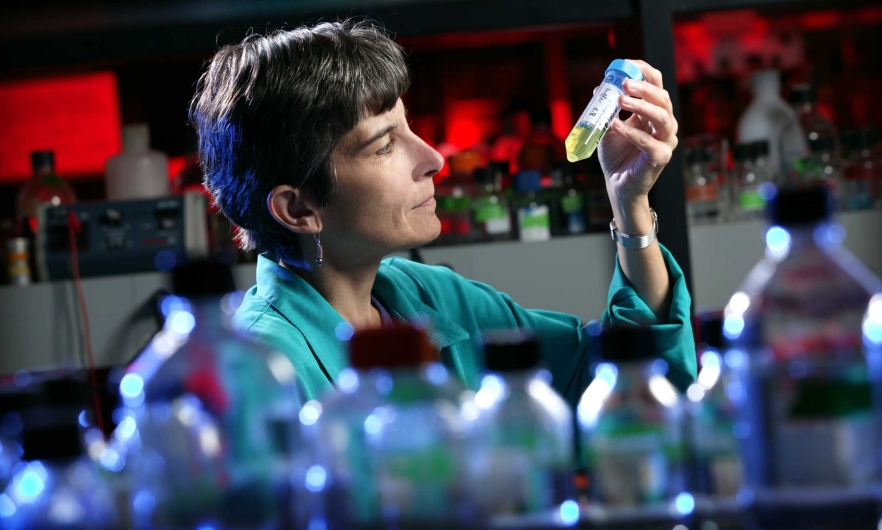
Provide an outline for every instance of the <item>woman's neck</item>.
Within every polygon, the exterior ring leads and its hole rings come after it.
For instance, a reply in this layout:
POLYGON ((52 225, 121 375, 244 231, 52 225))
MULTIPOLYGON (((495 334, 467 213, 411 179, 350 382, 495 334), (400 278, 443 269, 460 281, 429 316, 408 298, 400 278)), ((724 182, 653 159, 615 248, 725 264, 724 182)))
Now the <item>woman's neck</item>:
POLYGON ((371 294, 380 262, 364 263, 359 266, 337 267, 334 263, 345 263, 345 260, 330 260, 326 252, 322 266, 309 269, 294 267, 281 262, 282 266, 290 270, 305 280, 356 330, 382 326, 381 313, 372 304, 371 294))

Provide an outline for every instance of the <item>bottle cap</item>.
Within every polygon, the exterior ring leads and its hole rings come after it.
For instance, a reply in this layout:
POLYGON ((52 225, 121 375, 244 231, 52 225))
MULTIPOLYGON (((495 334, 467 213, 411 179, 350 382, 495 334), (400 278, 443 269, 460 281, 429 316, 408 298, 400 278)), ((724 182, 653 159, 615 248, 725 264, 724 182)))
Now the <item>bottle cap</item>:
POLYGON ((636 80, 643 81, 644 79, 643 75, 639 68, 635 65, 626 60, 616 59, 611 62, 605 73, 606 76, 612 71, 622 74, 627 77, 636 80))
POLYGON ((818 138, 809 138, 809 149, 812 153, 827 152, 835 151, 835 139, 831 136, 819 136, 818 138))
POLYGON ((488 370, 499 372, 511 372, 528 370, 535 367, 540 360, 538 343, 533 334, 524 330, 512 329, 510 330, 501 330, 485 333, 483 339, 484 343, 485 365, 488 370))
POLYGON ((522 170, 514 175, 513 186, 516 192, 525 193, 539 191, 542 189, 541 178, 541 172, 537 170, 522 170))
POLYGON ((723 347, 723 319, 722 315, 714 314, 700 319, 699 326, 700 337, 701 343, 713 348, 720 349, 723 347))
POLYGON ((615 327, 603 329, 600 338, 600 355, 602 359, 618 363, 629 362, 638 362, 658 358, 658 353, 653 331, 649 328, 637 327, 615 327))
POLYGON ((752 154, 751 145, 743 143, 734 145, 733 150, 733 157, 736 162, 744 162, 752 159, 752 154))
POLYGON ((472 178, 475 183, 482 184, 490 184, 494 183, 495 178, 495 172, 492 168, 488 167, 484 167, 480 168, 476 168, 473 172, 472 178))
POLYGON ((146 124, 133 124, 122 127, 122 141, 124 151, 135 152, 140 152, 149 150, 150 142, 150 137, 149 126, 146 124))
POLYGON ((694 163, 701 164, 709 163, 711 160, 711 154, 709 150, 705 148, 701 147, 697 147, 693 149, 693 153, 694 163))
POLYGON ((45 151, 37 151, 31 152, 31 159, 32 169, 36 172, 46 167, 53 171, 55 166, 54 152, 50 150, 45 151))
POLYGON ((762 157, 768 157, 770 149, 768 140, 758 140, 750 143, 750 148, 753 158, 762 157))
POLYGON ((779 189, 773 196, 768 204, 769 219, 772 225, 791 226, 813 224, 827 220, 831 217, 833 208, 831 195, 825 186, 819 185, 803 189, 779 189))
POLYGON ((215 259, 207 259, 205 260, 192 260, 174 269, 172 275, 173 292, 180 296, 196 298, 201 297, 221 296, 236 290, 230 266, 215 259))
POLYGON ((350 362, 353 368, 359 369, 382 368, 398 368, 415 367, 438 360, 437 353, 429 338, 424 332, 404 324, 395 325, 355 332, 349 342, 350 362))
POLYGON ((808 84, 799 84, 791 88, 790 95, 790 102, 795 105, 812 104, 816 102, 816 95, 813 87, 808 84))

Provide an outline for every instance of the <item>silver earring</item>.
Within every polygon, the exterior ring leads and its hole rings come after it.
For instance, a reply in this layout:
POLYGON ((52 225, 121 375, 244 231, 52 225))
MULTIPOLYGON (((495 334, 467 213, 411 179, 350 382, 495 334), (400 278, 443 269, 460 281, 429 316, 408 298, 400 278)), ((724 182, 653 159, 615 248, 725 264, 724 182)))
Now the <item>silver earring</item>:
POLYGON ((315 262, 316 267, 321 267, 323 263, 323 250, 320 239, 320 234, 314 235, 314 239, 316 246, 316 254, 317 256, 315 262))

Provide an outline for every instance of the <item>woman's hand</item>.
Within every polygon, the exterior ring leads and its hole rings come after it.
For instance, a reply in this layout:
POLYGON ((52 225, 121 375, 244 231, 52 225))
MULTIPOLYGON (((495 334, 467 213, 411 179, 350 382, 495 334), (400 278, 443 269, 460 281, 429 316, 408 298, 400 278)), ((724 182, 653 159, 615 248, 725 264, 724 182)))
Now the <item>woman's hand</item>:
POLYGON ((606 179, 607 189, 619 231, 631 235, 643 235, 652 230, 652 224, 648 209, 648 193, 669 161, 678 142, 677 138, 678 124, 673 115, 671 99, 668 93, 663 87, 661 73, 642 60, 628 60, 640 69, 645 81, 626 80, 623 85, 625 93, 620 100, 621 109, 634 113, 626 120, 615 119, 599 145, 599 160, 606 179))

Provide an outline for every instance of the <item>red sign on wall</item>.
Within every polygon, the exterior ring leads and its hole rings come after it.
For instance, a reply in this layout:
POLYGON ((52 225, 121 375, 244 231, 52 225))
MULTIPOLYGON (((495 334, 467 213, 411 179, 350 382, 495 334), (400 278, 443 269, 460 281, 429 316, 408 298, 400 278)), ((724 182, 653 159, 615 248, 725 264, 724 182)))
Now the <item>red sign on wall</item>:
POLYGON ((37 150, 54 150, 58 175, 71 177, 103 174, 106 160, 121 151, 121 124, 117 80, 113 71, 92 74, 0 83, 0 182, 16 182, 31 176, 30 153, 37 150))

